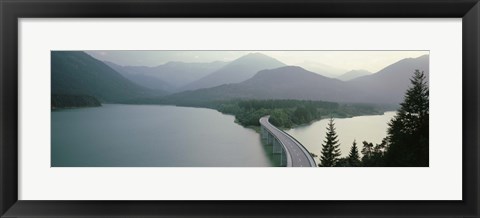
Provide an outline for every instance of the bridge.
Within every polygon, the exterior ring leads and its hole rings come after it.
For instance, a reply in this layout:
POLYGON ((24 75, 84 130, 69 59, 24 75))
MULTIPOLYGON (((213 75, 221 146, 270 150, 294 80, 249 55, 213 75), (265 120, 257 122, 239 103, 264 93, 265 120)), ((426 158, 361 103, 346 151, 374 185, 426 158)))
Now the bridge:
POLYGON ((273 148, 272 149, 274 154, 280 154, 282 166, 291 167, 317 167, 313 158, 304 146, 294 138, 288 134, 271 124, 268 120, 270 116, 265 116, 259 119, 261 127, 261 137, 267 144, 271 144, 273 148))

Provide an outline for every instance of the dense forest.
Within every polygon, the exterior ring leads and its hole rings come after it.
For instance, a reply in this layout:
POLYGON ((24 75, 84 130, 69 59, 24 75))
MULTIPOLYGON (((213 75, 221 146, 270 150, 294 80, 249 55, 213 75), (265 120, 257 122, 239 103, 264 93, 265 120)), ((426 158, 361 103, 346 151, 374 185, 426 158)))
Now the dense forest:
POLYGON ((98 100, 94 97, 87 95, 66 95, 64 94, 60 95, 56 94, 52 94, 51 97, 51 109, 71 108, 84 107, 97 107, 101 106, 101 104, 99 100, 98 100))
POLYGON ((370 104, 362 103, 341 103, 322 101, 283 99, 271 99, 267 100, 253 99, 241 99, 217 101, 202 101, 192 102, 172 101, 172 99, 152 98, 130 100, 125 104, 144 104, 173 105, 187 107, 197 107, 213 109, 225 114, 234 115, 238 124, 248 127, 260 126, 259 119, 264 116, 270 115, 269 121, 274 125, 280 128, 291 128, 297 125, 307 124, 313 121, 332 116, 338 118, 342 118, 365 115, 377 115, 390 110, 397 109, 391 105, 370 104))
POLYGON ((327 128, 326 139, 322 145, 320 166, 325 167, 429 167, 429 90, 427 81, 424 73, 416 70, 411 80, 411 86, 406 92, 404 100, 400 105, 401 106, 396 115, 388 124, 387 137, 383 139, 381 143, 375 145, 370 142, 362 141, 363 149, 359 151, 355 141, 353 142, 349 153, 347 157, 340 158, 341 155, 333 118, 331 118, 327 128), (363 155, 361 158, 359 152, 363 155))
POLYGON ((311 122, 328 116, 339 117, 349 117, 361 115, 367 115, 380 114, 379 109, 372 105, 364 104, 343 104, 332 102, 300 100, 234 100, 230 101, 220 102, 210 104, 209 107, 217 110, 223 113, 234 115, 238 123, 244 126, 259 126, 259 119, 264 116, 270 115, 269 121, 274 125, 280 128, 290 128, 296 125, 307 124, 311 122))

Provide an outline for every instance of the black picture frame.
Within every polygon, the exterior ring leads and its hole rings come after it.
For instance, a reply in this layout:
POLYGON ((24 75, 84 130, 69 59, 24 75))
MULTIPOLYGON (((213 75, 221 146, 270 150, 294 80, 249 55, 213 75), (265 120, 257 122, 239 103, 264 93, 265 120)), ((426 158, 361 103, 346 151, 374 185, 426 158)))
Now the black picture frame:
POLYGON ((479 98, 480 5, 478 0, 255 0, 125 0, 115 1, 103 0, 99 1, 89 0, 0 0, 1 31, 0 118, 0 156, 0 217, 168 217, 317 217, 336 217, 340 216, 363 217, 377 216, 384 217, 414 216, 445 217, 479 217, 479 151, 478 147, 479 121, 479 98), (288 18, 300 17, 309 18, 317 17, 426 18, 438 18, 451 17, 462 18, 463 50, 462 94, 463 102, 463 200, 459 201, 26 201, 18 200, 18 76, 18 18, 71 18, 81 18, 183 17, 202 17, 223 18, 227 17, 288 18))

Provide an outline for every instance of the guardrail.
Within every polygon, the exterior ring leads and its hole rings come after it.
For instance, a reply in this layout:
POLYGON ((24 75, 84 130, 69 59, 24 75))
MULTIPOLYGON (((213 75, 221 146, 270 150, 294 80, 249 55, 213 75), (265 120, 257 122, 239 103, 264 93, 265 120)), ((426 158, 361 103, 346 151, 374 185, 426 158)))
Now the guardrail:
MULTIPOLYGON (((272 127, 276 130, 288 137, 291 140, 300 148, 307 158, 308 161, 311 167, 317 167, 317 165, 314 159, 308 150, 304 147, 302 143, 301 143, 296 139, 292 136, 284 131, 278 128, 269 122, 269 118, 270 116, 269 115, 261 118, 260 120, 264 118, 266 118, 266 122, 272 127)), ((275 138, 275 140, 279 142, 282 146, 281 145, 282 149, 286 154, 287 158, 287 166, 293 166, 292 159, 291 155, 284 143, 276 137, 274 133, 273 133, 260 122, 262 128, 264 129, 275 138)))
MULTIPOLYGON (((290 153, 286 147, 281 140, 278 139, 268 128, 264 127, 263 128, 271 134, 282 146, 281 146, 283 151, 285 152, 286 160, 286 167, 291 167, 293 166, 291 154, 290 153)), ((267 123, 268 121, 268 119, 269 115, 267 118, 267 123)), ((261 123, 260 124, 263 126, 261 123)))
POLYGON ((286 132, 282 130, 278 129, 281 131, 287 135, 287 136, 293 140, 298 144, 300 145, 300 147, 303 151, 303 152, 307 154, 307 159, 309 159, 310 164, 315 167, 317 167, 317 165, 314 159, 311 155, 309 151, 304 147, 302 143, 301 143, 295 138, 286 132))

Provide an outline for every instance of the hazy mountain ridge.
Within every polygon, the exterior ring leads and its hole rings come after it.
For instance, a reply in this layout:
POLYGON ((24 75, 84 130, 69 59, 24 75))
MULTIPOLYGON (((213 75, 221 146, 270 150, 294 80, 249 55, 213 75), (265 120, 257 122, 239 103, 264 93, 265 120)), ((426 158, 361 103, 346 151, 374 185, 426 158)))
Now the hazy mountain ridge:
MULTIPOLYGON (((157 78, 158 77, 151 76, 147 74, 141 73, 133 73, 129 71, 129 67, 121 66, 116 64, 112 62, 104 61, 107 65, 118 72, 123 76, 136 84, 147 88, 161 90, 171 91, 175 88, 173 86, 166 82, 157 78)), ((136 67, 142 71, 148 71, 148 67, 136 67)))
POLYGON ((102 62, 81 51, 51 51, 51 93, 58 95, 87 95, 92 96, 103 102, 116 102, 135 98, 160 96, 166 94, 165 92, 160 90, 154 91, 138 85, 125 78, 119 73, 102 62))
POLYGON ((423 70, 428 77, 428 55, 417 58, 407 58, 390 65, 374 74, 360 77, 349 81, 343 81, 326 77, 306 70, 300 67, 294 66, 289 66, 268 70, 264 70, 260 71, 251 78, 241 83, 222 85, 216 87, 178 93, 168 96, 163 99, 164 102, 186 104, 190 102, 196 104, 200 104, 207 101, 216 101, 236 99, 287 99, 316 100, 342 102, 375 103, 378 104, 398 104, 403 98, 404 93, 410 83, 410 79, 416 69, 423 70))
POLYGON ((188 69, 193 71, 194 66, 206 66, 215 63, 224 66, 202 78, 195 81, 185 87, 186 91, 181 92, 160 98, 154 96, 166 95, 166 91, 153 91, 147 88, 156 88, 174 90, 175 87, 162 80, 158 79, 158 71, 152 70, 158 67, 122 66, 112 63, 108 63, 111 67, 83 52, 52 52, 52 94, 82 94, 94 96, 102 101, 113 102, 125 102, 134 99, 138 103, 160 103, 190 105, 201 104, 208 101, 216 101, 238 99, 288 99, 367 103, 396 104, 400 102, 410 82, 410 78, 416 69, 424 71, 428 78, 429 72, 429 56, 425 55, 417 58, 406 58, 388 66, 376 73, 362 76, 345 81, 339 80, 368 73, 367 71, 349 71, 339 79, 326 77, 297 66, 287 66, 274 58, 258 53, 252 53, 241 57, 229 63, 215 62, 204 64, 192 64, 180 62, 170 62, 159 67, 164 69, 176 69, 160 75, 172 75, 176 76, 183 74, 178 69, 188 69))
POLYGON ((343 74, 348 71, 348 70, 330 66, 319 62, 308 61, 304 61, 295 65, 303 68, 309 71, 314 72, 323 76, 331 78, 337 78, 338 76, 343 74))
POLYGON ((343 87, 342 81, 326 77, 306 70, 300 67, 294 66, 287 66, 269 70, 263 70, 259 72, 253 77, 241 83, 221 85, 216 87, 178 93, 165 97, 163 101, 170 103, 176 103, 186 105, 191 102, 194 105, 198 105, 208 101, 219 101, 235 99, 288 99, 311 100, 318 100, 329 101, 338 100, 334 97, 340 94, 346 95, 348 91, 343 87))
POLYGON ((402 101, 405 93, 410 84, 410 80, 415 70, 424 71, 428 81, 429 75, 429 55, 425 55, 415 58, 405 58, 386 67, 374 74, 360 77, 347 81, 349 85, 357 90, 357 97, 359 101, 371 101, 378 102, 397 103, 402 101))
POLYGON ((337 79, 344 81, 346 81, 357 78, 363 76, 369 75, 373 73, 370 72, 365 70, 351 70, 337 77, 337 79))
POLYGON ((288 99, 315 100, 334 101, 338 95, 349 93, 348 91, 339 80, 326 77, 306 70, 297 66, 288 66, 270 70, 264 70, 259 72, 252 78, 242 83, 243 86, 249 90, 256 89, 257 93, 255 95, 260 98, 268 98, 279 99, 283 98, 288 99))
POLYGON ((266 69, 271 69, 280 67, 285 66, 285 64, 275 59, 260 53, 251 53, 241 57, 229 63, 223 67, 212 73, 181 88, 181 90, 193 90, 213 87, 225 84, 239 83, 248 79, 255 75, 258 71, 266 69))
MULTIPOLYGON (((157 84, 165 86, 167 90, 174 91, 179 88, 204 77, 226 65, 228 62, 217 61, 208 63, 196 63, 174 62, 169 62, 155 67, 139 66, 122 66, 115 63, 104 61, 110 66, 118 71, 128 78, 136 78, 140 76, 154 78, 163 82, 163 84, 159 83, 157 84)), ((144 86, 149 86, 150 84, 139 81, 144 86)))

